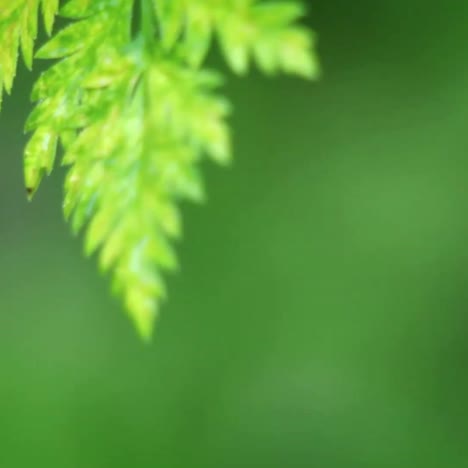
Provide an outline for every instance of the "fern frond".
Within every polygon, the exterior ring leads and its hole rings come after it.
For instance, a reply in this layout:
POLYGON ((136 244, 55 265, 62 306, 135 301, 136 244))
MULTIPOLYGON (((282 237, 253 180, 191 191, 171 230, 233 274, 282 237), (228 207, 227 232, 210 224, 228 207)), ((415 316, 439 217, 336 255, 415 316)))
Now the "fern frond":
POLYGON ((223 53, 229 65, 234 72, 244 76, 248 71, 250 62, 254 61, 262 71, 271 74, 281 71, 298 75, 308 78, 314 78, 319 72, 318 61, 313 51, 314 35, 307 29, 296 24, 305 14, 305 10, 300 3, 282 1, 276 2, 249 0, 153 0, 159 15, 163 46, 169 51, 175 46, 181 47, 189 63, 197 67, 203 62, 215 36, 221 45, 223 53))
MULTIPOLYGON (((200 199, 204 196, 197 165, 205 152, 222 161, 227 160, 229 154, 227 129, 223 121, 227 109, 222 100, 217 99, 211 95, 211 78, 181 71, 170 63, 158 62, 143 70, 136 59, 122 73, 120 80, 109 87, 116 94, 111 104, 103 104, 103 113, 82 132, 66 153, 66 163, 74 165, 67 176, 65 208, 67 214, 71 213, 73 226, 79 230, 85 221, 91 219, 86 232, 86 250, 89 254, 100 248, 100 266, 105 271, 112 269, 114 276, 114 288, 123 298, 142 336, 149 338, 160 300, 165 296, 165 287, 160 271, 175 269, 177 261, 169 240, 179 237, 181 231, 180 218, 177 202, 183 198, 200 199)), ((101 91, 90 90, 88 99, 101 103, 101 91)))
POLYGON ((38 27, 38 13, 41 8, 46 32, 51 35, 55 18, 59 5, 59 0, 0 0, 0 107, 1 109, 3 89, 10 94, 12 87, 14 78, 16 74, 18 58, 18 51, 20 47, 26 66, 30 69, 32 68, 34 44, 37 37, 38 27))
MULTIPOLYGON (((87 95, 84 85, 84 78, 92 74, 100 64, 118 60, 121 55, 119 50, 130 43, 131 2, 127 0, 99 0, 93 1, 71 0, 60 12, 61 16, 77 20, 59 32, 37 52, 36 57, 43 59, 62 59, 40 76, 33 89, 32 99, 39 103, 26 121, 26 130, 34 132, 25 150, 25 182, 30 198, 35 193, 44 175, 50 173, 54 165, 59 139, 66 148, 75 138, 77 130, 82 129, 87 125, 90 116, 85 114, 82 101, 87 95)), ((99 114, 100 110, 96 105, 95 112, 99 114)), ((111 98, 111 93, 105 96, 111 98)))
MULTIPOLYGON (((266 73, 283 71, 311 78, 317 71, 312 35, 296 24, 304 12, 297 4, 243 0, 140 0, 144 8, 139 33, 132 36, 134 0, 69 0, 60 11, 59 15, 74 20, 39 49, 36 58, 57 60, 38 80, 33 88, 32 99, 37 103, 26 124, 26 130, 33 133, 25 149, 25 182, 30 197, 35 193, 44 175, 50 173, 54 165, 59 141, 64 150, 63 163, 69 167, 65 185, 64 211, 75 233, 85 229, 85 250, 87 254, 97 253, 101 270, 112 274, 114 289, 122 299, 143 338, 150 338, 160 303, 166 294, 163 272, 178 267, 172 244, 181 234, 180 201, 185 200, 201 201, 205 197, 199 164, 206 156, 221 164, 229 163, 231 155, 229 128, 226 123, 230 110, 229 103, 217 92, 223 80, 217 73, 204 69, 203 62, 216 36, 229 65, 237 73, 244 74, 253 60, 266 73)), ((1 20, 18 15, 35 16, 40 0, 18 0, 0 15, 0 30, 15 23, 15 41, 25 34, 19 22, 1 20)), ((57 8, 57 0, 41 0, 49 31, 57 8)), ((0 45, 1 57, 17 47, 0 45)), ((6 73, 6 90, 11 89, 12 73, 6 73)), ((30 51, 27 40, 25 57, 28 63, 30 51)), ((35 37, 36 29, 29 29, 29 37, 35 37)))

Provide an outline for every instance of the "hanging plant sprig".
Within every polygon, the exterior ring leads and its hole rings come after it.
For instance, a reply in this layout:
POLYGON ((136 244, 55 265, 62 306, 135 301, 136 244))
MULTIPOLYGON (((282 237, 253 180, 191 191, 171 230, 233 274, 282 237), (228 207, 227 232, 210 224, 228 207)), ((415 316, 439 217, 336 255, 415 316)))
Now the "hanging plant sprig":
POLYGON ((24 160, 26 189, 30 198, 34 196, 43 177, 53 170, 59 145, 63 148, 62 164, 68 167, 65 185, 64 212, 75 234, 84 230, 85 251, 89 255, 97 252, 100 269, 111 274, 114 292, 121 298, 142 337, 149 339, 162 300, 166 295, 163 273, 178 266, 172 242, 181 236, 180 202, 184 200, 202 201, 205 195, 199 164, 205 157, 223 165, 229 163, 231 156, 230 134, 226 120, 231 106, 218 91, 222 83, 220 73, 205 68, 205 59, 215 39, 232 72, 245 76, 253 62, 268 75, 284 72, 314 79, 318 69, 314 54, 312 33, 298 23, 305 13, 301 4, 287 1, 235 0, 69 0, 61 5, 58 0, 0 0, 0 105, 2 90, 11 93, 19 51, 30 69, 34 58, 54 61, 35 83, 32 94, 35 107, 25 125, 31 136, 25 150, 24 160), (39 15, 43 17, 46 32, 51 36, 56 15, 70 20, 70 24, 56 33, 34 54, 39 15), (139 9, 141 18, 132 18, 139 9))

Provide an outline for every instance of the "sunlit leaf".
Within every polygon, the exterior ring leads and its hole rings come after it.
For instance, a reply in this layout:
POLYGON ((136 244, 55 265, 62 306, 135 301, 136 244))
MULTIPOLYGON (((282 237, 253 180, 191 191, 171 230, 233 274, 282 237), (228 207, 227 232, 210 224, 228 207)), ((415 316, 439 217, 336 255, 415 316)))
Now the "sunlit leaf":
POLYGON ((205 192, 200 166, 206 157, 224 166, 231 161, 231 141, 227 119, 231 111, 229 102, 218 92, 224 81, 219 73, 207 70, 204 64, 213 43, 217 42, 230 68, 238 74, 245 74, 253 62, 265 73, 287 72, 312 79, 318 72, 311 33, 297 22, 305 15, 298 3, 245 0, 139 0, 142 12, 153 17, 133 18, 135 2, 131 0, 71 0, 60 5, 58 0, 0 0, 0 89, 11 92, 20 47, 27 67, 32 67, 33 57, 55 61, 36 81, 32 94, 36 105, 26 123, 25 129, 32 134, 25 151, 25 182, 30 198, 37 190, 43 177, 53 170, 60 144, 61 163, 68 168, 65 185, 64 214, 75 233, 84 231, 85 254, 97 256, 100 269, 112 277, 113 289, 121 299, 141 336, 149 340, 162 300, 166 297, 165 272, 177 269, 178 264, 173 244, 182 234, 180 204, 183 200, 204 201, 205 192), (45 30, 50 36, 57 12, 71 21, 34 52, 39 14, 43 16, 45 30))

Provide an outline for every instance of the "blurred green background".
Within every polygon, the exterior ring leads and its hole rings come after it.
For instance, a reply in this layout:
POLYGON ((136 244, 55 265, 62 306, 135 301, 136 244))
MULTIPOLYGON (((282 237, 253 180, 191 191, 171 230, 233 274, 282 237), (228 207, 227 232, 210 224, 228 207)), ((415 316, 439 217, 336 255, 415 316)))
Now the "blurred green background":
POLYGON ((245 81, 230 77, 227 91, 237 107, 233 119, 237 160, 230 170, 206 166, 209 202, 205 207, 185 206, 185 237, 179 248, 182 271, 169 279, 170 299, 164 308, 152 346, 141 344, 117 301, 110 297, 106 281, 98 275, 94 262, 83 258, 80 241, 71 237, 61 217, 62 170, 44 184, 33 204, 26 203, 22 179, 23 123, 29 111, 30 78, 22 69, 14 97, 7 99, 0 120, 0 467, 116 468, 121 467, 257 467, 286 468, 467 467, 468 458, 468 3, 459 1, 411 0, 317 0, 310 2, 310 23, 320 36, 319 49, 325 73, 318 84, 291 79, 267 80, 255 74, 245 81))

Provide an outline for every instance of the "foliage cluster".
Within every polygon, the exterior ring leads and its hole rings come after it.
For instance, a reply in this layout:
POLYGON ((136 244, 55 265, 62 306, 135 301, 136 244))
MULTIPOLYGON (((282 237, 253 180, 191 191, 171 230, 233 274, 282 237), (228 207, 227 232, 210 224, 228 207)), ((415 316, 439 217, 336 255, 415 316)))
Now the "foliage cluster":
POLYGON ((122 299, 140 334, 145 338, 150 337, 160 302, 166 294, 162 272, 176 268, 177 262, 172 243, 181 235, 180 202, 184 200, 203 201, 204 189, 199 167, 204 157, 225 165, 231 158, 230 132, 226 120, 230 111, 230 104, 219 92, 223 76, 206 68, 207 55, 215 41, 230 68, 237 75, 245 75, 253 63, 270 76, 281 71, 312 79, 317 72, 312 33, 299 24, 305 10, 299 3, 284 1, 238 0, 36 0, 0 0, 0 105, 2 90, 11 93, 20 52, 27 67, 31 69, 34 58, 54 61, 35 83, 32 94, 35 106, 26 123, 26 131, 32 133, 24 153, 25 183, 30 198, 34 195, 43 177, 52 171, 60 147, 61 163, 68 167, 64 197, 64 212, 75 233, 84 230, 86 254, 98 253, 100 269, 111 274, 114 290, 122 299), (43 18, 44 28, 50 38, 35 52, 39 15, 43 18), (56 16, 64 18, 68 24, 53 34, 56 16))

